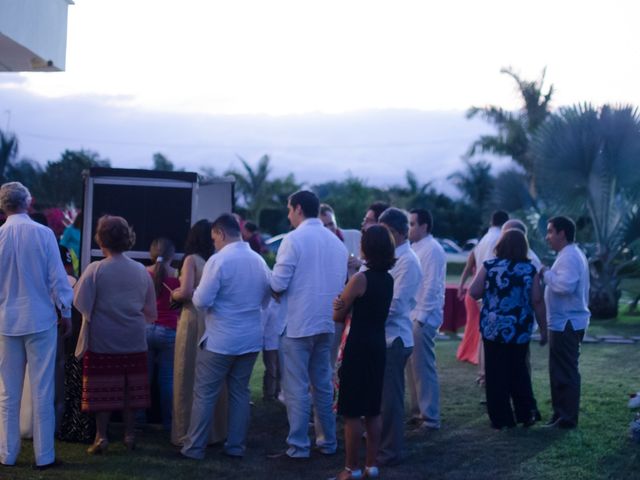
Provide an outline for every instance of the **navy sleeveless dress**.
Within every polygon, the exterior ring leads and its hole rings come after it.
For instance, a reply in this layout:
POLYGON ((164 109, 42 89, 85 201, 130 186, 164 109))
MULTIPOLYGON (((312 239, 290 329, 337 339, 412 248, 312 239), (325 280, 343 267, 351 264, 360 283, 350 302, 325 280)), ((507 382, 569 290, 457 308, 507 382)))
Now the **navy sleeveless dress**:
POLYGON ((393 279, 389 273, 385 271, 366 270, 364 274, 367 280, 367 288, 364 294, 354 301, 352 314, 350 332, 345 345, 342 364, 339 371, 340 386, 338 400, 338 413, 347 417, 374 416, 380 414, 380 410, 386 353, 385 323, 387 318, 393 294, 393 279))

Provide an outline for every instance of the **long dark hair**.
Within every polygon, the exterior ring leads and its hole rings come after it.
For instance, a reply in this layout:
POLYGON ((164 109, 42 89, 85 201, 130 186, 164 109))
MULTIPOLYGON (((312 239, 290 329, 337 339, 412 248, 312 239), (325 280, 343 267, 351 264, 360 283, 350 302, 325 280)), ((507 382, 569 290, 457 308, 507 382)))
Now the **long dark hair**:
POLYGON ((164 281, 168 274, 168 268, 167 268, 175 253, 175 247, 172 241, 163 237, 155 239, 151 244, 150 249, 150 254, 151 258, 154 263, 153 274, 153 280, 156 296, 159 296, 162 290, 164 281))
POLYGON ((213 254, 214 248, 211 236, 211 225, 209 221, 205 219, 201 219, 192 226, 188 234, 185 244, 185 257, 192 254, 199 254, 205 261, 213 254))

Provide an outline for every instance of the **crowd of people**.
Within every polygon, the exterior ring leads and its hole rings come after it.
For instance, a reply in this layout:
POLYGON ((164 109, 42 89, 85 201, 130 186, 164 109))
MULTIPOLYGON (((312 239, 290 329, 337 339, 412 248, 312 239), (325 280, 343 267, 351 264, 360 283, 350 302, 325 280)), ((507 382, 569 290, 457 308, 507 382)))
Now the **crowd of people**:
MULTIPOLYGON (((80 440, 93 436, 88 454, 104 454, 109 447, 108 427, 112 412, 121 412, 127 449, 136 449, 135 426, 151 403, 150 382, 156 378, 161 423, 184 459, 204 459, 207 445, 223 441, 224 455, 243 457, 250 420, 250 378, 260 352, 265 366, 264 399, 284 401, 289 427, 285 450, 270 456, 295 459, 309 458, 313 449, 326 456, 337 453, 336 409, 344 421, 345 468, 336 475, 339 480, 379 477, 379 469, 402 463, 404 452, 406 386, 409 394, 409 424, 421 432, 442 428, 435 341, 444 316, 446 269, 445 251, 432 234, 434 220, 427 209, 406 211, 377 201, 365 211, 361 232, 339 230, 333 210, 310 191, 297 191, 288 198, 288 218, 293 228, 282 241, 272 271, 265 262, 255 223, 240 223, 232 213, 195 223, 188 234, 183 261, 174 269, 175 244, 161 237, 150 244, 151 264, 146 267, 124 254, 135 242, 135 233, 124 217, 101 216, 94 237, 105 258, 89 264, 76 283, 64 266, 54 233, 27 216, 31 198, 28 189, 16 181, 0 187, 0 207, 8 217, 0 229, 0 267, 5 274, 0 293, 0 464, 14 466, 21 446, 19 416, 24 381, 30 385, 36 467, 42 469, 57 465, 53 437, 80 440), (69 359, 63 370, 67 392, 61 411, 57 407, 56 353, 69 359), (364 429, 367 449, 364 462, 358 457, 364 429), (310 420, 314 424, 315 448, 309 435, 310 420)), ((492 428, 529 427, 541 419, 531 385, 529 345, 537 321, 542 343, 550 342, 549 367, 553 412, 548 427, 576 428, 580 401, 579 347, 589 320, 588 301, 589 278, 586 257, 575 244, 575 225, 567 216, 549 219, 546 241, 558 255, 552 267, 546 267, 528 247, 525 224, 500 211, 493 213, 491 228, 471 254, 458 289, 467 306, 468 321, 458 358, 482 364, 478 382, 485 386, 488 415, 492 428)))

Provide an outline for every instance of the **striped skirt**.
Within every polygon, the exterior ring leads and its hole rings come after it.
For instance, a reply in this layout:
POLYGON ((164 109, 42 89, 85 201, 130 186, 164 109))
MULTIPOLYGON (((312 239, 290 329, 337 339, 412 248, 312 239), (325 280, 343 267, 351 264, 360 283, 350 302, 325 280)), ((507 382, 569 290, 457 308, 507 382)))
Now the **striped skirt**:
POLYGON ((146 408, 150 406, 150 398, 147 367, 147 352, 116 354, 97 353, 89 351, 83 356, 82 397, 81 408, 83 412, 95 412, 123 410, 126 398, 128 407, 132 410, 146 408))

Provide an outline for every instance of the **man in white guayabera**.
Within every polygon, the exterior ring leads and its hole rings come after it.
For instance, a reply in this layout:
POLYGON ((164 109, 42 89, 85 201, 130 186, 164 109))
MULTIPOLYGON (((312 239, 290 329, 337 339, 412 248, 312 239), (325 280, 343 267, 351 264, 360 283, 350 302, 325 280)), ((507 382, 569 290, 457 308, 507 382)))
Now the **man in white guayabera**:
POLYGON ((275 297, 286 297, 285 327, 280 340, 280 352, 282 359, 282 382, 289 424, 288 447, 286 455, 293 458, 306 458, 310 456, 310 441, 308 433, 312 393, 315 419, 316 444, 321 454, 335 454, 337 448, 335 418, 332 408, 333 396, 332 374, 333 370, 330 359, 334 335, 333 300, 343 289, 347 276, 348 252, 342 242, 319 220, 319 201, 316 195, 309 191, 298 191, 288 198, 288 218, 294 230, 285 237, 279 249, 271 280, 271 288, 275 297))
POLYGON ((18 182, 9 182, 0 187, 0 207, 8 217, 5 224, 0 229, 0 270, 2 274, 0 291, 0 463, 14 466, 20 450, 19 412, 25 368, 28 368, 33 402, 33 442, 36 469, 45 469, 56 465, 54 445, 55 414, 54 409, 54 374, 58 331, 57 327, 58 319, 56 308, 60 311, 61 335, 66 336, 71 333, 71 307, 73 295, 60 256, 55 236, 51 230, 31 220, 27 214, 32 199, 28 189, 18 182))

